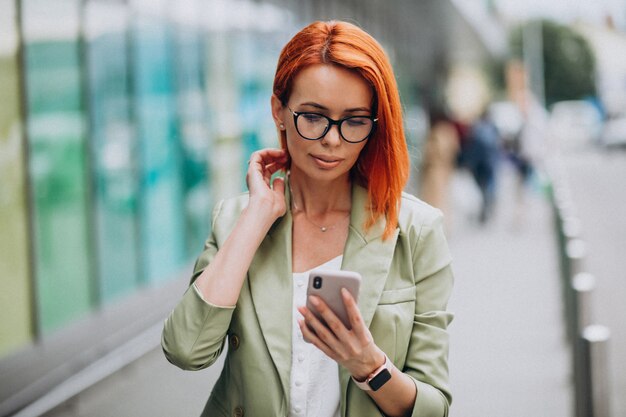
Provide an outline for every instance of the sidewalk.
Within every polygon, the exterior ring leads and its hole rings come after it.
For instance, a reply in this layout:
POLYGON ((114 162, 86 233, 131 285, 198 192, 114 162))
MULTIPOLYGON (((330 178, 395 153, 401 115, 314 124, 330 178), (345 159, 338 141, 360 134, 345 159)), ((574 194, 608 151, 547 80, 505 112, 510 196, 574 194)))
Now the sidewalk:
POLYGON ((610 391, 610 411, 612 416, 626 416, 626 336, 626 327, 623 322, 626 315, 626 258, 624 254, 626 246, 626 218, 623 213, 626 202, 626 188, 623 183, 626 176, 626 152, 620 149, 602 150, 590 148, 577 153, 573 152, 563 156, 572 196, 582 227, 581 237, 587 244, 587 255, 584 260, 584 269, 596 277, 597 285, 592 294, 591 316, 594 323, 608 326, 611 333, 608 348, 608 364, 610 391))
MULTIPOLYGON (((565 342, 558 276, 556 251, 549 208, 545 200, 537 194, 529 195, 524 218, 515 228, 511 221, 515 208, 512 196, 512 177, 507 173, 500 184, 500 199, 495 220, 483 228, 466 220, 478 199, 468 178, 460 173, 455 179, 452 191, 455 210, 449 239, 454 258, 456 284, 450 308, 457 315, 450 328, 452 343, 450 363, 454 401, 451 411, 451 417, 526 417, 530 416, 571 417, 569 358, 565 342)), ((219 366, 200 372, 184 372, 167 363, 158 348, 141 359, 86 391, 53 412, 47 413, 45 417, 88 417, 198 416, 219 371, 219 366)))
POLYGON ((570 358, 565 336, 559 285, 559 276, 551 213, 546 199, 536 191, 527 193, 524 207, 515 202, 513 174, 504 167, 498 186, 498 203, 493 220, 483 228, 466 218, 476 211, 478 196, 471 187, 471 178, 461 173, 457 174, 452 186, 454 211, 449 241, 454 258, 455 288, 449 308, 457 315, 450 328, 451 336, 450 368, 453 393, 452 417, 525 417, 532 416, 571 417, 573 413, 570 379, 570 358))

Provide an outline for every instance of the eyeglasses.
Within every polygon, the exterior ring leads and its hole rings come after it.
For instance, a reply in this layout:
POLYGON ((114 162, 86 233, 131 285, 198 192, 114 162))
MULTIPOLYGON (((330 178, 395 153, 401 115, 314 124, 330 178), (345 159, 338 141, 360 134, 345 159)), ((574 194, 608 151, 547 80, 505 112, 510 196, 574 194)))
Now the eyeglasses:
POLYGON ((367 139, 372 133, 378 119, 370 116, 352 116, 337 120, 334 120, 322 114, 311 112, 296 112, 288 107, 289 111, 293 114, 295 127, 300 136, 307 140, 318 140, 325 136, 333 125, 337 125, 341 137, 346 141, 350 143, 358 143, 367 139))

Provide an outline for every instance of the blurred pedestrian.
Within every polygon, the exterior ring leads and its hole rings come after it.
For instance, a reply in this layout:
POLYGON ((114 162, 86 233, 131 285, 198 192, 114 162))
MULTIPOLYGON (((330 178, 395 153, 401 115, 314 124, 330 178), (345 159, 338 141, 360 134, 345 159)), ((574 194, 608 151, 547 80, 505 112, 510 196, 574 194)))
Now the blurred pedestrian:
POLYGON ((450 184, 455 169, 460 148, 460 139, 456 127, 444 111, 433 107, 430 112, 430 129, 424 146, 422 164, 420 174, 421 183, 420 194, 421 199, 442 211, 446 220, 446 226, 449 232, 451 216, 451 206, 449 202, 450 184))
POLYGON ((516 209, 513 215, 512 224, 515 229, 522 226, 527 208, 527 193, 541 181, 542 174, 545 170, 545 159, 549 149, 547 145, 546 134, 548 127, 548 116, 546 110, 530 94, 524 106, 520 111, 522 122, 518 133, 513 140, 505 143, 505 150, 509 159, 514 167, 517 174, 516 209))
POLYGON ((472 175, 481 195, 481 205, 478 219, 481 224, 486 223, 492 215, 496 198, 496 179, 501 142, 498 130, 494 123, 490 120, 489 115, 486 109, 474 123, 471 128, 468 141, 464 151, 463 163, 472 174, 472 175))
POLYGON ((190 287, 164 324, 162 346, 168 360, 183 369, 196 370, 213 365, 228 339, 229 345, 224 367, 206 405, 202 416, 379 416, 384 415, 446 416, 451 402, 447 371, 448 325, 453 316, 445 310, 453 280, 440 212, 402 191, 408 178, 409 164, 400 99, 391 66, 381 46, 371 36, 349 22, 314 22, 295 35, 282 50, 276 70, 271 107, 282 149, 264 149, 251 154, 247 176, 248 193, 219 202, 214 212, 212 231, 195 266, 190 287), (357 271, 363 277, 358 303, 347 291, 339 295, 349 314, 350 326, 345 326, 321 298, 308 297, 324 319, 320 321, 306 306, 305 277, 316 267, 357 271), (287 173, 283 179, 274 178, 280 172, 287 173))

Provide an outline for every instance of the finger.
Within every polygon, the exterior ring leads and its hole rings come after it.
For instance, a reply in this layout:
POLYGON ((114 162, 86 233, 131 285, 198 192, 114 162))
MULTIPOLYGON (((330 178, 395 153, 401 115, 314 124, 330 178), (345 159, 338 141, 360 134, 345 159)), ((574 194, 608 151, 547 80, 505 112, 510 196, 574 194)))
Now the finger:
POLYGON ((352 329, 352 330, 359 340, 361 342, 369 342, 369 331, 365 325, 362 318, 360 311, 356 302, 348 290, 342 287, 341 292, 342 299, 348 315, 352 329))
POLYGON ((330 330, 335 338, 340 339, 346 339, 348 331, 345 326, 332 310, 328 306, 324 301, 324 300, 316 296, 310 296, 309 298, 311 303, 315 308, 324 321, 326 325, 325 327, 330 330))
POLYGON ((268 148, 270 149, 265 149, 258 151, 254 153, 259 159, 259 161, 262 165, 266 166, 272 163, 277 161, 286 160, 287 154, 284 149, 276 149, 268 148))
POLYGON ((274 162, 279 162, 286 161, 287 157, 286 151, 282 149, 265 149, 256 151, 251 154, 248 163, 249 166, 253 166, 262 169, 268 165, 274 162))
POLYGON ((265 166, 265 168, 270 174, 271 175, 280 170, 285 168, 287 165, 287 160, 286 158, 284 159, 276 160, 273 162, 265 166))
POLYGON ((298 310, 303 315, 305 322, 311 329, 316 335, 321 340, 332 349, 335 351, 342 351, 340 344, 336 337, 332 332, 327 325, 323 323, 314 315, 312 311, 305 307, 299 307, 298 310))
POLYGON ((260 154, 254 153, 249 161, 248 172, 249 174, 260 173, 265 183, 269 186, 271 177, 275 173, 280 170, 285 168, 287 164, 287 157, 285 152, 282 157, 275 159, 265 158, 260 154))
POLYGON ((304 340, 314 345, 330 358, 336 361, 338 360, 338 357, 333 350, 320 339, 309 327, 303 319, 298 319, 298 324, 300 328, 303 335, 304 340))
POLYGON ((274 191, 275 191, 280 194, 284 194, 285 188, 285 183, 284 178, 275 178, 272 185, 274 191))

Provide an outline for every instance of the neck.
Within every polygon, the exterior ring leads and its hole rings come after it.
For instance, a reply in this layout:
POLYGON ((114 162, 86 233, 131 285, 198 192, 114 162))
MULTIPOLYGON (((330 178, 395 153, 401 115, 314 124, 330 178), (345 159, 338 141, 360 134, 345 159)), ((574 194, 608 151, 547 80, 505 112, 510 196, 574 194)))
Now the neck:
POLYGON ((351 207, 351 182, 348 175, 346 175, 331 181, 318 181, 296 172, 291 171, 289 179, 289 184, 291 191, 292 208, 293 207, 300 211, 315 215, 322 215, 326 213, 337 211, 350 211, 351 207))

